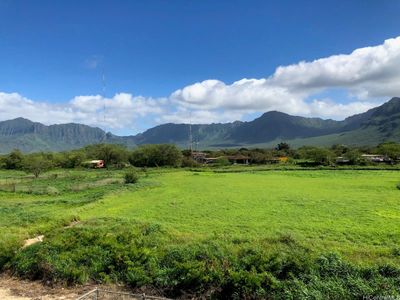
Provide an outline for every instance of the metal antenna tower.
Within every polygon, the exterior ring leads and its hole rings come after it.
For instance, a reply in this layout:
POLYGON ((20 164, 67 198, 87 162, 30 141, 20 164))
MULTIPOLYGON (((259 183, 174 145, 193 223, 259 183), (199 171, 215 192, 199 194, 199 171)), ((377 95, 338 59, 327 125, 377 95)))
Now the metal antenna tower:
POLYGON ((105 141, 107 136, 106 119, 106 80, 104 68, 102 70, 102 79, 101 77, 102 83, 102 88, 101 97, 103 101, 103 128, 104 134, 102 140, 105 141))
POLYGON ((105 94, 106 90, 106 86, 104 69, 103 68, 102 77, 102 90, 103 106, 103 123, 105 128, 106 120, 106 102, 105 98, 106 96, 105 94))
POLYGON ((191 111, 190 109, 189 118, 189 149, 191 154, 193 151, 193 143, 192 128, 191 115, 191 111))

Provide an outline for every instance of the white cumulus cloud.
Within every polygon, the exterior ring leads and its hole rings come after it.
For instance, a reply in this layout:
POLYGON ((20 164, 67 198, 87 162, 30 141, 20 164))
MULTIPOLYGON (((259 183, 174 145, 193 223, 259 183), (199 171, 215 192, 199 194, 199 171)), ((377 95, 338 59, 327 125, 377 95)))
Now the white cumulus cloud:
POLYGON ((153 115, 157 116, 163 113, 166 99, 160 99, 146 98, 139 96, 135 97, 127 93, 120 93, 115 95, 111 98, 105 98, 99 95, 87 96, 77 96, 68 102, 61 104, 53 104, 45 102, 33 101, 24 97, 17 93, 6 93, 0 92, 0 120, 5 120, 20 117, 24 117, 28 119, 46 124, 55 124, 75 122, 110 129, 130 129, 134 131, 143 116, 153 115))
MULTIPOLYGON (((242 79, 229 84, 216 79, 209 79, 189 85, 175 91, 165 98, 156 98, 137 96, 127 93, 119 93, 107 98, 97 95, 83 95, 77 96, 65 103, 55 104, 48 102, 30 100, 17 93, 0 93, 0 121, 22 116, 46 124, 76 122, 113 129, 122 129, 137 132, 138 124, 150 126, 166 122, 182 123, 191 121, 197 123, 225 122, 243 119, 246 115, 274 110, 296 115, 341 119, 350 115, 363 112, 393 97, 400 95, 400 37, 385 40, 381 45, 356 49, 352 53, 336 55, 307 62, 303 61, 296 64, 278 67, 270 77, 255 79, 242 79), (343 102, 329 96, 332 90, 341 90, 346 97, 343 102)), ((100 60, 96 57, 88 61, 88 66, 95 68, 100 60)))
POLYGON ((202 109, 214 110, 221 109, 245 113, 250 112, 276 110, 298 115, 343 118, 349 115, 362 112, 372 107, 381 101, 400 94, 400 41, 400 37, 392 39, 388 39, 381 45, 357 49, 349 54, 336 55, 308 62, 302 62, 292 65, 278 67, 272 75, 266 78, 258 79, 243 79, 229 84, 216 80, 207 80, 187 86, 172 93, 170 98, 181 106, 202 109), (346 104, 338 104, 331 100, 317 99, 310 101, 311 97, 328 89, 345 89, 354 100, 346 104))

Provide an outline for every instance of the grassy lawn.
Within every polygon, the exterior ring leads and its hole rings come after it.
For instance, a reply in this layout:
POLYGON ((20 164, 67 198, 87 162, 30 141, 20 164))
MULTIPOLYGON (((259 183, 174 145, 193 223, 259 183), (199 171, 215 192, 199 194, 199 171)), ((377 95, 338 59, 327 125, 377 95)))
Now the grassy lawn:
POLYGON ((79 217, 76 214, 77 208, 82 207, 93 201, 95 201, 109 192, 118 189, 121 185, 117 183, 122 181, 122 176, 119 172, 73 171, 55 171, 44 175, 40 178, 35 180, 30 176, 23 172, 11 171, 0 171, 0 245, 10 241, 14 241, 22 243, 24 239, 34 235, 46 233, 54 229, 70 223, 74 219, 79 217), (16 192, 9 192, 11 184, 15 184, 16 192))
POLYGON ((150 186, 106 196, 100 201, 88 205, 80 215, 85 220, 100 217, 111 217, 155 223, 178 235, 184 235, 189 239, 203 238, 212 235, 221 235, 252 240, 267 240, 272 237, 287 235, 319 250, 333 250, 341 252, 354 259, 363 262, 386 258, 400 262, 390 254, 400 243, 400 193, 395 184, 400 181, 399 172, 381 171, 291 171, 217 174, 210 172, 201 172, 177 171, 151 176, 146 180, 150 186))
POLYGON ((67 282, 106 281, 121 281, 135 287, 150 285, 167 291, 167 295, 177 296, 182 290, 202 294, 214 284, 222 286, 223 294, 233 292, 240 296, 246 296, 273 292, 280 297, 289 290, 291 295, 306 290, 312 295, 317 292, 324 296, 331 291, 341 291, 343 298, 353 295, 362 295, 361 291, 379 292, 381 285, 396 289, 399 271, 379 271, 372 281, 365 272, 335 261, 327 263, 342 268, 350 268, 351 280, 343 274, 329 273, 329 279, 313 282, 315 276, 309 265, 321 272, 320 263, 308 262, 326 253, 337 253, 346 261, 356 266, 371 268, 389 264, 395 268, 400 268, 400 191, 395 187, 400 181, 399 171, 335 170, 258 171, 217 173, 210 171, 203 172, 175 169, 149 170, 136 185, 123 185, 123 171, 54 171, 34 180, 23 173, 0 171, 0 267, 11 269, 21 276, 32 278, 50 278, 67 282), (46 235, 43 243, 21 249, 24 239, 39 234, 46 235), (291 275, 282 275, 286 267, 281 265, 277 270, 274 261, 283 254, 279 264, 290 260, 291 275), (352 293, 351 279, 362 282, 360 291, 352 293), (67 226, 75 219, 81 222, 72 228, 67 226), (260 271, 256 266, 258 261, 266 259, 260 271), (287 282, 295 277, 297 281, 281 285, 273 282, 287 282), (6 190, 14 183, 16 192, 6 190), (250 263, 248 256, 256 260, 250 263))

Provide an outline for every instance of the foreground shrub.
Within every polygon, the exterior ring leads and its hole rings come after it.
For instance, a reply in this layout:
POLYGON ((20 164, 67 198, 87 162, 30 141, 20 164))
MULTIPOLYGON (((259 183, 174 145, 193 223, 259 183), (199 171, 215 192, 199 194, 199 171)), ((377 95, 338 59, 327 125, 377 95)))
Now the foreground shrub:
POLYGON ((309 250, 302 247, 291 241, 289 245, 278 241, 275 250, 248 243, 243 244, 234 249, 225 242, 211 240, 170 246, 168 234, 158 224, 137 224, 116 219, 98 220, 94 224, 59 230, 46 237, 44 242, 20 250, 12 260, 11 268, 17 274, 23 277, 76 284, 89 281, 102 282, 120 282, 135 288, 150 287, 163 292, 166 297, 197 297, 221 299, 353 299, 368 296, 400 295, 400 268, 390 265, 367 267, 357 266, 343 260, 339 255, 330 253, 314 257, 309 250))
POLYGON ((130 170, 124 174, 124 180, 125 184, 133 184, 139 181, 139 175, 134 170, 130 170))
POLYGON ((16 237, 12 235, 5 234, 1 236, 0 237, 0 271, 2 271, 6 265, 14 256, 15 255, 15 251, 21 247, 21 246, 16 237))

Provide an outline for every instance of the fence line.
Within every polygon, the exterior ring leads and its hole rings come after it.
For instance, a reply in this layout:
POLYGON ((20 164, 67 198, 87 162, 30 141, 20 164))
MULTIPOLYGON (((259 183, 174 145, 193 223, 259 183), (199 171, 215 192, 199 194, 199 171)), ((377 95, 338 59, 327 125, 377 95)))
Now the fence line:
POLYGON ((76 299, 77 300, 82 300, 97 299, 98 297, 97 298, 97 293, 98 289, 96 287, 95 289, 88 292, 76 299))

